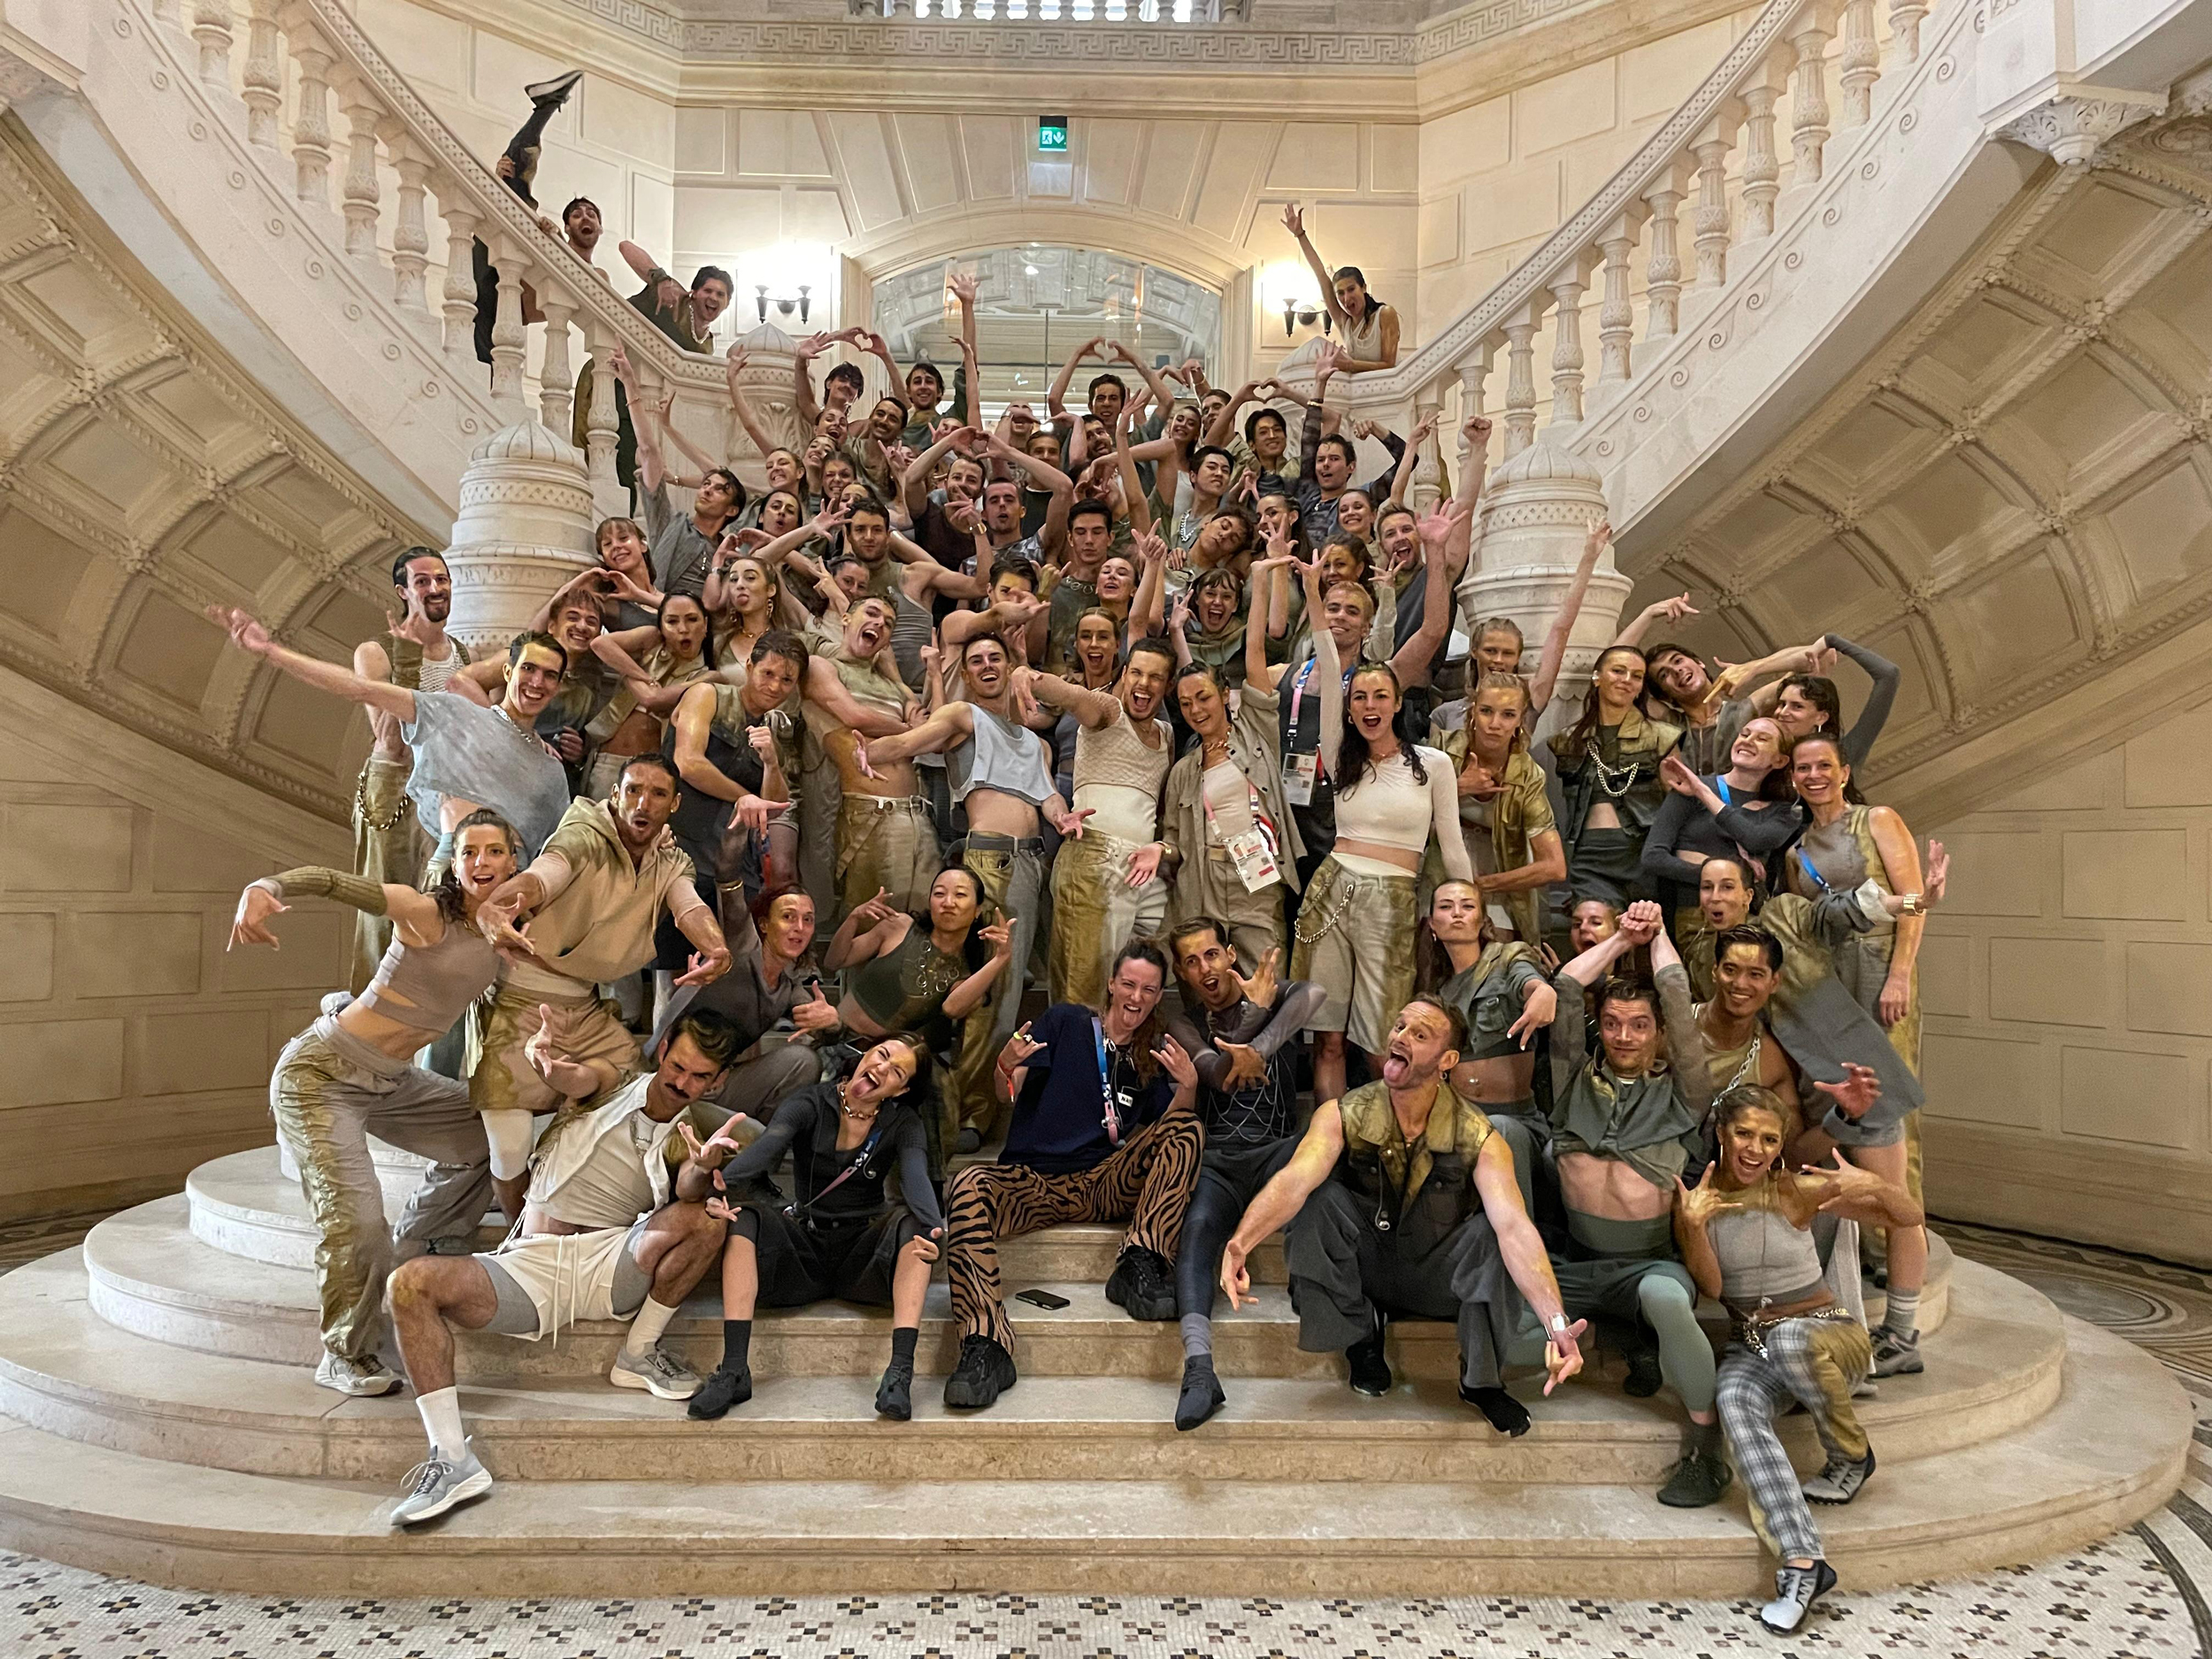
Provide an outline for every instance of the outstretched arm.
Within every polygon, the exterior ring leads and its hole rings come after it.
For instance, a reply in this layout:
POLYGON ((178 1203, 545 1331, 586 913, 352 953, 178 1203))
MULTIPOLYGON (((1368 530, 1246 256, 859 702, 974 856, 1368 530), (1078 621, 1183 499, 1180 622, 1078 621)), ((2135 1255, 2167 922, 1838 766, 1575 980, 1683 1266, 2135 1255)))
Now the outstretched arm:
POLYGON ((211 605, 205 611, 210 619, 227 631, 234 647, 265 659, 276 668, 310 686, 412 723, 417 714, 416 694, 385 681, 369 680, 343 666, 307 656, 276 643, 264 626, 243 610, 211 605))
POLYGON ((1609 543, 1612 533, 1609 523, 1601 518, 1592 523, 1586 537, 1586 543, 1568 591, 1547 634, 1531 687, 1530 706, 1532 717, 1546 708, 1555 687, 1571 632, 1586 596, 1596 564, 1609 543))
POLYGON ((1584 1322, 1569 1323, 1551 1263, 1541 1237, 1525 1210, 1514 1171, 1512 1149, 1502 1135, 1492 1135, 1477 1153, 1474 1183, 1508 1272, 1538 1317, 1547 1338, 1545 1394, 1579 1371, 1583 1365, 1578 1339, 1586 1327, 1584 1322))
POLYGON ((920 724, 905 732, 868 740, 859 753, 869 761, 895 761, 909 759, 921 754, 943 752, 972 735, 973 725, 969 705, 964 702, 944 703, 920 724))
POLYGON ((1454 500, 1439 511, 1419 520, 1418 526, 1424 554, 1424 609, 1420 625, 1403 647, 1393 656, 1391 665, 1402 684, 1409 687, 1427 684, 1433 663, 1444 643, 1452 619, 1448 547, 1453 537, 1463 534, 1472 506, 1454 500))
POLYGON ((1247 1263, 1248 1254, 1296 1216, 1312 1193, 1332 1174, 1345 1146, 1338 1101, 1331 1100, 1317 1106, 1291 1160, 1256 1194, 1224 1250, 1219 1279, 1233 1310, 1250 1297, 1250 1280, 1247 1263))

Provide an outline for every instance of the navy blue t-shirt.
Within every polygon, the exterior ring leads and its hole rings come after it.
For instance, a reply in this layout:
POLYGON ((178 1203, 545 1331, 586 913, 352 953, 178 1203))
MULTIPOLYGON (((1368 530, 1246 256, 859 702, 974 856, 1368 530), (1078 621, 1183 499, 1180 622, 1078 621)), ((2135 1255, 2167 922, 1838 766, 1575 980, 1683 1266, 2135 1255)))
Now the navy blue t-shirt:
MULTIPOLYGON (((1017 1101, 1001 1163, 1024 1165, 1046 1174, 1079 1172, 1097 1167, 1117 1149, 1117 1140, 1109 1133, 1099 1053, 1100 1031, 1091 1010, 1079 1004, 1056 1004, 1033 1021, 1029 1038, 1045 1046, 1028 1061, 1023 1090, 1017 1101)), ((1163 1116, 1172 1098, 1176 1084, 1154 1061, 1148 1082, 1139 1074, 1135 1051, 1106 1043, 1106 1069, 1114 1077, 1119 1143, 1125 1144, 1141 1128, 1163 1116)))

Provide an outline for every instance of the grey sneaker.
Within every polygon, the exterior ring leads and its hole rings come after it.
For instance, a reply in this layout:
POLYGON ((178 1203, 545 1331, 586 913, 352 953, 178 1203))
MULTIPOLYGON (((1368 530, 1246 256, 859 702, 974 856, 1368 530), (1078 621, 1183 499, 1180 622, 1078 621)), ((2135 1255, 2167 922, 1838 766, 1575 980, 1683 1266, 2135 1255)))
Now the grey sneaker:
POLYGON ((326 1351, 315 1370, 315 1381, 320 1386, 353 1397, 380 1396, 400 1389, 403 1379, 374 1355, 355 1359, 326 1351))
POLYGON ((1878 1378, 1923 1373, 1924 1367, 1919 1347, 1919 1333, 1917 1330, 1903 1336, 1886 1325, 1876 1332, 1872 1357, 1872 1375, 1878 1378))
POLYGON ((1801 1490, 1808 1500, 1814 1502, 1833 1505, 1849 1503, 1865 1485, 1877 1467, 1875 1456, 1870 1448, 1863 1461, 1851 1462, 1832 1458, 1819 1474, 1802 1483, 1801 1490))
POLYGON ((469 1442, 463 1462, 449 1463, 434 1448, 429 1458, 408 1475, 409 1490, 391 1511, 391 1524, 396 1527, 411 1525, 440 1516, 460 1504, 489 1492, 494 1481, 473 1453, 472 1442, 469 1442))
POLYGON ((1814 1601, 1835 1586, 1838 1576, 1824 1560, 1816 1560, 1811 1567, 1802 1568, 1785 1565, 1777 1571, 1777 1597, 1759 1609, 1757 1617, 1765 1628, 1783 1634, 1797 1631, 1814 1601))
POLYGON ((626 1351, 619 1352, 609 1374, 609 1380, 615 1386, 646 1390, 660 1400, 687 1401, 700 1390, 703 1381, 695 1371, 656 1346, 641 1356, 633 1357, 626 1351))

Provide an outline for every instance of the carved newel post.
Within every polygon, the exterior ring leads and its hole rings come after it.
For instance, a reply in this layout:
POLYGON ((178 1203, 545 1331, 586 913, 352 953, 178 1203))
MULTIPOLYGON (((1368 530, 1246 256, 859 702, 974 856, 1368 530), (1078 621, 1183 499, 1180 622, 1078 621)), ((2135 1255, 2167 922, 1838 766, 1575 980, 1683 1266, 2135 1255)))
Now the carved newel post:
MULTIPOLYGON (((1458 589, 1462 614, 1471 626, 1483 618, 1503 614, 1519 623, 1525 640, 1522 672, 1533 672, 1546 634, 1571 581, 1591 521, 1609 514, 1601 476, 1594 465, 1569 451, 1553 447, 1541 434, 1491 473, 1486 480, 1478 556, 1458 589)), ((1578 712, 1598 653, 1617 632, 1619 616, 1632 583, 1615 569, 1609 549, 1597 566, 1574 628, 1553 697, 1537 730, 1539 737, 1570 724, 1578 712)))
POLYGON ((476 447, 460 483, 460 512, 455 522, 447 559, 453 579, 453 603, 449 629, 474 652, 503 649, 555 589, 595 560, 592 546, 593 500, 581 453, 534 420, 526 420, 496 432, 476 447))

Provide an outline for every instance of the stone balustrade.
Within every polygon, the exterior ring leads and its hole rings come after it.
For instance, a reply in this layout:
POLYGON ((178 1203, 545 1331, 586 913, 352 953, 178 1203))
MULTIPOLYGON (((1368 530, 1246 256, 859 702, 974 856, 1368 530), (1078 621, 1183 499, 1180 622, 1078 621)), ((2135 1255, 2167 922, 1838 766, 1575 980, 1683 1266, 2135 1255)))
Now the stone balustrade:
MULTIPOLYGON (((474 244, 480 240, 499 273, 497 308, 490 338, 489 401, 503 423, 533 419, 565 440, 572 434, 580 357, 597 366, 621 347, 646 385, 675 392, 672 419, 706 452, 742 457, 751 448, 732 420, 720 365, 680 350, 572 252, 445 125, 388 62, 339 0, 121 0, 152 27, 189 35, 200 79, 219 111, 232 108, 249 150, 272 182, 310 211, 334 211, 342 221, 342 250, 348 259, 382 273, 393 312, 442 355, 457 378, 476 378, 474 244), (526 288, 544 321, 525 327, 526 288), (429 292, 434 248, 442 256, 442 280, 429 292), (532 371, 531 334, 539 336, 532 371)), ((583 449, 593 499, 601 512, 625 511, 626 493, 616 482, 618 419, 612 375, 595 372, 584 378, 583 449)), ((788 385, 788 341, 751 342, 762 381, 788 385)))

